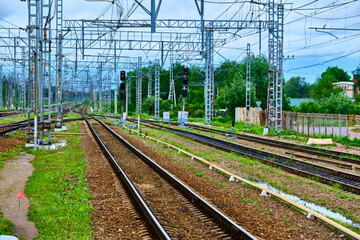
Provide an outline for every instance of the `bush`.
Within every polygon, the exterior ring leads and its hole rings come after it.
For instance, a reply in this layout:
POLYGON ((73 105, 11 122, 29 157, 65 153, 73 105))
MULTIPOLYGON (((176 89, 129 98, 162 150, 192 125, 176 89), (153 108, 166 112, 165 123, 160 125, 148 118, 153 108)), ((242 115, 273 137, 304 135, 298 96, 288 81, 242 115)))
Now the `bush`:
POLYGON ((155 99, 152 95, 151 97, 145 99, 145 100, 142 105, 142 112, 146 113, 150 115, 153 115, 155 106, 155 99))
POLYGON ((199 118, 204 117, 205 113, 205 111, 201 109, 199 109, 195 111, 194 116, 197 117, 201 117, 199 118))
POLYGON ((355 111, 355 107, 354 103, 351 98, 342 92, 343 93, 332 93, 329 98, 323 99, 321 103, 321 111, 326 113, 343 114, 353 114, 355 111))
POLYGON ((225 123, 230 122, 233 120, 231 118, 219 117, 217 117, 216 120, 217 121, 221 123, 225 123))
POLYGON ((318 102, 312 101, 306 101, 308 102, 303 102, 300 104, 299 111, 303 113, 319 113, 321 108, 320 104, 316 103, 318 102))
POLYGON ((360 105, 360 94, 358 94, 355 98, 355 104, 360 105))
POLYGON ((354 114, 360 115, 360 105, 356 105, 354 109, 354 114))

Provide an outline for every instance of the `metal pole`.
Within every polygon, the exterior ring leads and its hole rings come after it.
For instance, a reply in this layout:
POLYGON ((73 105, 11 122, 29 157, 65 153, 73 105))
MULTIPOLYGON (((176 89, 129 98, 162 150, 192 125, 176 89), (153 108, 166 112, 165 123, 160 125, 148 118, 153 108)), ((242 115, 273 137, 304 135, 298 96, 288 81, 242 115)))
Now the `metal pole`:
POLYGON ((37 103, 36 105, 37 99, 37 54, 38 53, 34 52, 34 82, 35 80, 34 89, 34 102, 35 100, 34 109, 34 149, 36 152, 37 148, 37 103))
POLYGON ((126 86, 126 107, 125 112, 126 110, 126 116, 128 115, 128 111, 129 97, 129 90, 131 78, 131 76, 128 76, 128 80, 126 86))
POLYGON ((3 78, 2 71, 2 67, 0 64, 0 108, 4 108, 3 95, 3 78))
POLYGON ((137 86, 138 86, 137 90, 138 90, 137 96, 138 100, 137 102, 138 118, 138 137, 140 134, 140 122, 141 106, 141 73, 142 69, 141 65, 142 63, 142 59, 140 56, 138 59, 138 82, 137 86))

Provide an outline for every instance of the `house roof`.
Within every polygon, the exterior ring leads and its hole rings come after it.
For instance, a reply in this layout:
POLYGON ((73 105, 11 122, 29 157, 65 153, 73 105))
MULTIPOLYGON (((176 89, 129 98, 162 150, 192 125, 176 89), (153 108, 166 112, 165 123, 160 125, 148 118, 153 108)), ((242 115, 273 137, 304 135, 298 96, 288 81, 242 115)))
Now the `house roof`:
POLYGON ((337 82, 335 83, 331 83, 334 85, 341 85, 339 84, 344 85, 354 85, 354 83, 352 82, 337 82))

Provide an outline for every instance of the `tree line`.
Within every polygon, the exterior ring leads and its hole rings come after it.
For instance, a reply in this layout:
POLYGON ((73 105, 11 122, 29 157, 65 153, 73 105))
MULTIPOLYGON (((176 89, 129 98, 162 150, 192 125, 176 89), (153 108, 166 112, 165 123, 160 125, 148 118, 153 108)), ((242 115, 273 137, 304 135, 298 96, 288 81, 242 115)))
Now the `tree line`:
MULTIPOLYGON (((351 81, 351 77, 344 70, 337 67, 328 67, 317 79, 314 84, 309 84, 300 76, 291 78, 287 81, 283 80, 283 110, 288 111, 339 113, 348 114, 359 113, 360 109, 360 97, 356 97, 355 102, 343 94, 343 90, 339 88, 334 89, 332 83, 342 81, 351 81), (289 98, 310 98, 315 100, 303 103, 298 107, 290 106, 289 98)), ((238 62, 234 61, 227 61, 222 63, 214 70, 215 92, 215 107, 218 113, 222 109, 227 109, 228 116, 233 117, 235 113, 235 107, 245 107, 245 98, 246 58, 238 62)), ((172 100, 168 99, 169 89, 169 69, 162 69, 160 73, 160 117, 164 111, 170 111, 172 117, 177 116, 177 112, 182 110, 182 98, 181 93, 184 65, 177 62, 173 68, 177 104, 174 104, 172 100)), ((203 68, 193 65, 188 67, 190 72, 189 79, 189 84, 190 88, 188 94, 185 107, 191 117, 204 117, 205 104, 203 83, 205 79, 205 73, 203 68)), ((250 61, 252 86, 251 97, 251 106, 256 107, 256 101, 261 101, 260 105, 262 109, 266 109, 268 82, 268 62, 265 56, 259 57, 252 57, 250 61)), ((154 71, 153 67, 144 67, 142 70, 142 113, 154 114, 154 97, 147 97, 149 79, 148 74, 152 75, 154 81, 154 71)), ((137 74, 135 70, 127 73, 133 79, 130 81, 131 101, 129 104, 129 110, 130 114, 135 113, 136 85, 137 74)), ((355 71, 359 72, 360 66, 355 71)))

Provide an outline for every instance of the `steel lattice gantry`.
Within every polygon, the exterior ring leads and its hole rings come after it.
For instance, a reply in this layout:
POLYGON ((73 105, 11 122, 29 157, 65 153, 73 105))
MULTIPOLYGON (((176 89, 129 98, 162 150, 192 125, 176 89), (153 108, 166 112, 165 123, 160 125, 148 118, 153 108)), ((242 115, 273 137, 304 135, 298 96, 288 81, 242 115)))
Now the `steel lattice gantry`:
MULTIPOLYGON (((206 76, 205 81, 205 120, 206 124, 211 124, 211 119, 214 115, 214 97, 213 48, 224 44, 226 38, 219 41, 214 39, 214 31, 219 30, 226 30, 257 29, 265 29, 269 27, 268 21, 241 21, 233 20, 227 21, 219 20, 213 21, 203 20, 173 20, 170 19, 166 20, 155 20, 156 29, 171 29, 175 30, 180 28, 195 29, 199 29, 203 26, 208 32, 213 32, 210 34, 206 34, 205 49, 202 48, 202 42, 200 34, 189 33, 187 37, 184 33, 179 34, 174 32, 160 33, 160 39, 154 39, 152 34, 150 38, 145 37, 146 33, 133 31, 126 32, 123 30, 128 28, 141 29, 151 27, 151 22, 148 20, 127 20, 123 21, 101 20, 66 20, 64 25, 68 28, 81 33, 76 36, 82 36, 82 39, 78 38, 75 41, 81 41, 83 55, 85 54, 85 50, 89 45, 92 49, 94 43, 100 44, 102 40, 106 44, 106 36, 109 31, 116 31, 120 29, 124 33, 119 33, 119 37, 115 39, 120 49, 128 50, 167 51, 170 53, 170 81, 169 98, 176 100, 175 93, 171 79, 171 64, 173 51, 184 51, 197 52, 203 55, 205 59, 206 76), (96 32, 95 36, 92 32, 96 32), (177 41, 171 41, 173 39, 177 41), (209 38, 210 42, 207 42, 209 38)), ((106 48, 106 45, 101 45, 101 48, 106 48)), ((278 26, 275 22, 273 25, 278 26)))
MULTIPOLYGON (((277 131, 281 131, 282 109, 282 88, 281 84, 283 31, 283 4, 274 4, 274 0, 268 0, 268 6, 269 16, 267 20, 256 21, 240 20, 174 20, 170 19, 160 20, 155 19, 149 20, 62 20, 63 5, 62 0, 56 0, 56 41, 52 41, 56 47, 55 62, 51 63, 51 25, 47 24, 48 13, 50 12, 50 0, 28 0, 29 17, 27 29, 29 53, 27 58, 29 71, 28 77, 29 81, 28 103, 29 111, 40 112, 41 121, 45 121, 43 112, 50 111, 52 96, 49 90, 47 99, 43 97, 45 84, 51 89, 51 66, 55 66, 57 91, 56 102, 58 116, 61 116, 62 90, 69 92, 69 86, 62 88, 63 84, 71 79, 63 76, 62 61, 66 58, 78 65, 78 52, 83 56, 80 62, 100 54, 96 50, 108 51, 108 55, 113 55, 112 60, 115 68, 107 70, 109 75, 98 77, 100 87, 104 80, 116 85, 117 69, 117 51, 134 50, 141 51, 161 51, 161 67, 164 63, 163 52, 172 52, 188 54, 200 54, 204 57, 206 74, 205 79, 205 101, 206 123, 211 125, 211 119, 214 115, 214 70, 213 66, 214 56, 214 48, 222 46, 226 43, 226 37, 222 37, 222 32, 237 31, 244 29, 269 29, 269 88, 267 113, 268 127, 274 127, 277 131), (158 29, 166 29, 166 31, 152 33, 148 31, 149 27, 154 25, 158 29), (200 29, 204 29, 206 33, 206 40, 203 45, 200 29), (189 33, 177 31, 184 28, 189 29, 189 33), (35 55, 39 61, 35 69, 35 55), (39 100, 35 104, 35 96, 40 96, 39 100), (49 107, 44 111, 45 106, 46 102, 49 107), (35 95, 35 88, 40 92, 35 95), (38 86, 34 88, 35 80, 38 86)), ((72 81, 76 84, 73 92, 77 94, 79 86, 78 81, 84 81, 78 78, 77 67, 75 68, 72 81)), ((151 96, 152 85, 150 80, 148 87, 148 92, 151 96)), ((155 97, 156 95, 156 70, 155 75, 155 97)), ((175 93, 170 95, 176 101, 175 93)), ((20 64, 14 64, 14 69, 22 64, 20 64)), ((106 66, 108 60, 103 60, 106 66)), ((103 104, 98 106, 101 110, 103 104)), ((127 97, 130 98, 130 90, 127 97)), ((127 88, 131 85, 129 81, 127 88)), ((101 88, 98 93, 101 95, 101 88)), ((18 76, 14 73, 14 77, 18 76)))
POLYGON ((269 26, 268 43, 269 55, 268 92, 267 101, 266 122, 266 126, 271 129, 275 129, 275 132, 282 132, 282 77, 283 53, 283 34, 284 12, 283 14, 284 7, 282 3, 278 4, 275 4, 274 0, 269 0, 269 26))

